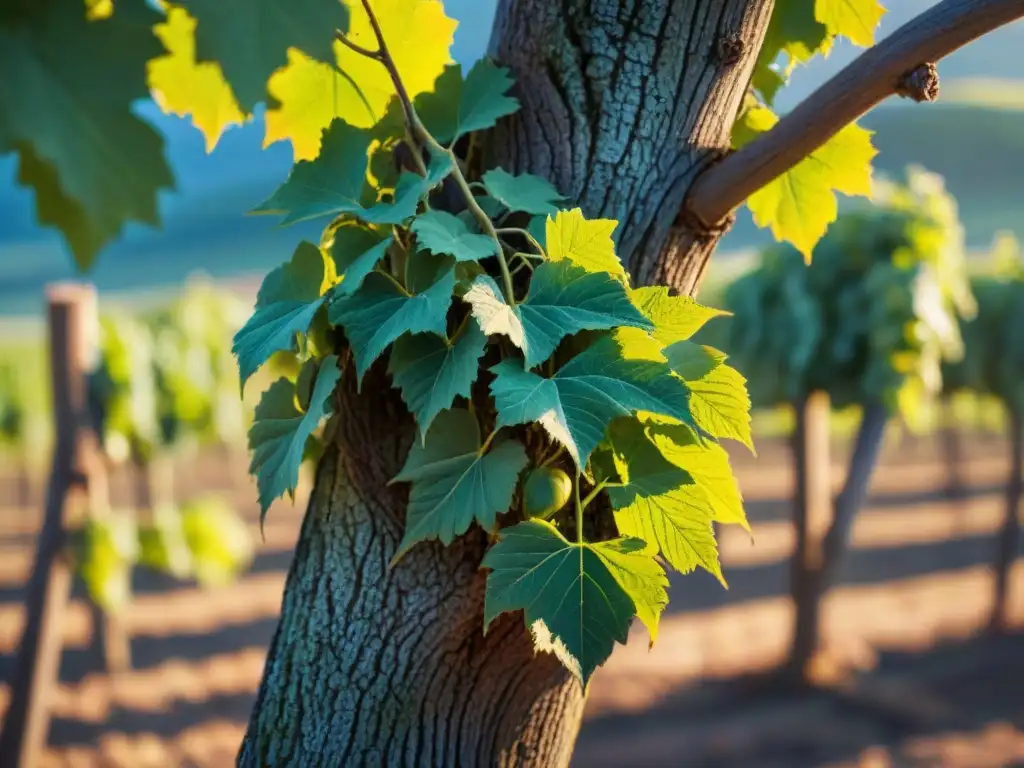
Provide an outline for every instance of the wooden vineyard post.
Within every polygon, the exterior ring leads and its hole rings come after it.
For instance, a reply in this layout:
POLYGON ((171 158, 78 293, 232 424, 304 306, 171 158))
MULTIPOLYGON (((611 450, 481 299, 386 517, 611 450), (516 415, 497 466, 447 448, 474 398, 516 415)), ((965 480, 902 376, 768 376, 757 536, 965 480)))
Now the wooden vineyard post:
POLYGON ((58 676, 63 640, 63 616, 69 601, 73 577, 72 564, 65 553, 66 534, 72 524, 81 520, 88 508, 90 493, 107 493, 105 469, 99 459, 94 431, 89 427, 88 374, 96 348, 97 318, 96 295, 93 286, 77 284, 56 284, 46 290, 55 438, 51 472, 46 493, 45 506, 33 567, 26 589, 25 621, 15 663, 9 707, 0 732, 0 768, 28 768, 37 764, 48 734, 50 697, 58 676))
POLYGON ((1006 504, 1003 524, 998 536, 994 572, 995 577, 993 607, 989 624, 990 631, 1001 632, 1010 629, 1010 616, 1009 593, 1013 566, 1017 558, 1021 539, 1019 516, 1019 510, 1022 493, 1022 465, 1024 461, 1024 421, 1018 409, 1010 408, 1011 433, 1010 440, 1011 460, 1006 489, 1006 504))
POLYGON ((818 580, 814 577, 822 566, 822 538, 832 516, 832 494, 830 440, 830 400, 827 392, 812 392, 804 401, 796 406, 796 426, 793 437, 795 480, 793 517, 796 540, 790 567, 790 591, 794 606, 793 630, 787 673, 796 678, 803 678, 808 664, 817 646, 819 618, 819 604, 814 586, 818 580))

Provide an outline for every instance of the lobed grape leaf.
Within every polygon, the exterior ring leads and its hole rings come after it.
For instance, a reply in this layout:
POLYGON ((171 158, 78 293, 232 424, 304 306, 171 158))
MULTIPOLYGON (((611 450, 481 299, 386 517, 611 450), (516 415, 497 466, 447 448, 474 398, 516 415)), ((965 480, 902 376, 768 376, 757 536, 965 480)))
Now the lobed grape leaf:
POLYGON ((399 224, 415 215, 419 200, 438 180, 438 166, 431 166, 434 172, 425 178, 406 172, 402 174, 394 191, 394 201, 373 203, 373 191, 367 182, 368 153, 374 138, 371 131, 353 126, 338 118, 325 130, 320 154, 312 161, 298 161, 286 180, 269 199, 253 209, 253 213, 284 214, 282 226, 326 215, 349 214, 371 224, 399 224))
MULTIPOLYGON (((280 140, 291 140, 296 161, 313 159, 319 153, 322 133, 336 117, 361 128, 373 127, 384 117, 394 98, 394 87, 385 67, 335 41, 332 57, 320 61, 303 50, 289 50, 287 66, 272 75, 266 87, 274 101, 266 113, 266 135, 264 145, 280 140)), ((437 0, 374 0, 372 6, 404 86, 411 98, 435 88, 435 82, 451 60, 450 51, 457 22, 445 15, 442 3, 437 0)), ((347 37, 367 49, 376 50, 377 42, 367 15, 358 0, 345 0, 351 14, 347 37)))
POLYGON ((338 275, 342 280, 335 291, 340 295, 347 295, 355 292, 378 263, 385 255, 388 248, 394 241, 393 236, 383 236, 377 232, 352 223, 347 223, 334 229, 330 245, 330 252, 335 264, 338 275))
POLYGON ((520 211, 531 214, 540 215, 556 214, 558 210, 555 204, 564 198, 546 179, 530 174, 513 175, 498 167, 483 174, 482 181, 490 196, 511 211, 520 211))
POLYGON ((546 262, 537 267, 533 274, 527 299, 515 308, 503 309, 501 295, 492 293, 494 285, 478 282, 477 291, 471 290, 464 298, 471 303, 477 302, 473 309, 484 328, 504 333, 523 350, 527 368, 531 368, 545 361, 554 351, 562 339, 583 330, 600 330, 623 326, 651 329, 652 325, 631 303, 623 285, 603 272, 588 272, 566 260, 561 262, 546 262))
POLYGON ((612 234, 619 223, 615 220, 603 219, 585 219, 579 208, 566 211, 559 211, 553 218, 549 217, 546 222, 545 246, 548 258, 554 262, 565 260, 590 272, 605 272, 623 284, 628 286, 628 277, 621 262, 616 254, 612 234))
POLYGON ((609 657, 616 641, 625 645, 631 618, 640 610, 655 628, 667 581, 658 564, 638 551, 644 545, 628 538, 594 544, 570 542, 549 522, 533 519, 502 531, 501 537, 485 555, 482 566, 491 570, 486 583, 484 618, 485 631, 500 613, 523 610, 526 625, 532 629, 537 649, 553 653, 586 687, 595 669, 609 657))
POLYGON ((297 485, 299 470, 307 440, 330 409, 330 397, 341 376, 337 356, 331 355, 324 359, 318 372, 308 408, 304 413, 295 406, 295 384, 284 378, 278 379, 263 394, 255 410, 254 421, 249 431, 249 445, 253 455, 249 471, 256 477, 261 509, 261 524, 271 503, 287 492, 293 492, 297 485))
POLYGON ((168 53, 150 61, 147 66, 147 76, 154 100, 164 113, 191 118, 194 125, 204 136, 207 153, 214 149, 224 131, 230 126, 242 124, 247 118, 239 106, 230 87, 225 80, 220 66, 216 61, 198 62, 196 58, 195 32, 196 22, 183 8, 168 5, 166 21, 154 27, 154 31, 167 49, 168 53))
POLYGON ((516 308, 510 306, 505 302, 500 289, 494 279, 486 275, 480 275, 475 278, 462 298, 471 308, 471 312, 485 334, 490 335, 506 335, 520 350, 526 346, 525 331, 521 318, 516 308))
POLYGON ((661 553, 665 560, 681 573, 688 573, 700 566, 716 577, 725 586, 712 524, 713 514, 711 501, 689 472, 669 462, 654 443, 646 435, 642 424, 635 419, 618 419, 610 426, 609 439, 617 465, 622 466, 626 481, 622 487, 608 487, 608 494, 613 508, 617 528, 621 534, 641 538, 646 544, 648 554, 661 553))
POLYGON ((437 255, 453 255, 457 261, 476 261, 499 254, 499 244, 490 236, 471 232, 463 221, 456 216, 446 212, 437 210, 429 210, 416 217, 412 222, 411 229, 422 247, 437 255))
POLYGON ((275 70, 286 65, 288 48, 298 49, 314 59, 330 62, 335 30, 347 31, 349 24, 349 8, 336 0, 177 0, 197 21, 195 44, 198 61, 218 61, 239 103, 246 112, 251 112, 257 103, 265 100, 267 81, 275 70))
POLYGON ((729 316, 729 312, 704 306, 687 296, 671 296, 668 288, 661 286, 649 286, 629 290, 630 301, 655 325, 652 335, 664 346, 668 346, 678 341, 689 339, 711 319, 721 316, 729 316))
POLYGON ((635 410, 669 415, 686 423, 691 421, 687 391, 682 382, 673 376, 665 363, 624 358, 621 344, 611 337, 600 340, 572 359, 550 379, 525 370, 519 361, 505 360, 490 369, 496 377, 490 386, 495 399, 499 427, 536 422, 541 424, 553 439, 564 445, 580 469, 584 468, 591 453, 603 438, 607 427, 616 417, 629 415, 635 410))
POLYGON ((411 482, 405 533, 392 561, 392 565, 418 542, 436 538, 448 546, 456 536, 466 533, 474 519, 487 530, 495 528, 498 515, 510 507, 518 479, 528 460, 524 447, 515 440, 499 440, 485 453, 481 453, 479 428, 474 415, 464 408, 452 408, 437 415, 422 444, 414 443, 402 470, 391 482, 411 482))
POLYGON ((28 3, 0 27, 0 71, 7 73, 0 94, 0 152, 16 152, 20 160, 18 182, 35 190, 38 221, 59 228, 80 268, 88 269, 103 246, 119 235, 128 220, 158 225, 157 193, 161 188, 173 189, 173 177, 163 155, 162 136, 130 111, 134 102, 150 95, 145 79, 146 62, 165 53, 152 28, 162 16, 141 0, 119 1, 116 14, 88 21, 81 0, 55 0, 44 3, 28 3))
POLYGON ((686 385, 690 392, 690 407, 693 419, 699 427, 715 437, 737 439, 753 453, 754 449, 751 431, 750 411, 751 403, 746 384, 746 379, 735 368, 720 362, 701 378, 687 380, 686 385))
POLYGON ((338 295, 329 304, 329 319, 332 324, 343 326, 352 350, 359 382, 372 364, 388 346, 404 333, 433 333, 446 338, 446 317, 455 283, 454 270, 449 267, 441 272, 433 283, 420 292, 410 293, 382 274, 374 273, 368 276, 359 290, 350 295, 338 295))
POLYGON ((415 415, 423 441, 436 415, 451 406, 456 397, 469 397, 471 387, 478 375, 478 364, 486 348, 487 338, 475 322, 469 321, 461 334, 452 342, 431 333, 409 334, 401 336, 394 344, 389 363, 389 371, 409 410, 415 415))
POLYGON ((295 350, 297 334, 307 332, 318 309, 324 304, 326 285, 330 283, 322 251, 310 242, 301 241, 289 262, 267 274, 259 290, 255 311, 242 328, 235 334, 232 351, 238 359, 241 387, 276 351, 295 350))
MULTIPOLYGON (((835 191, 850 195, 870 195, 871 160, 877 153, 871 142, 872 133, 855 124, 850 124, 842 129, 827 142, 787 171, 751 195, 746 203, 759 227, 769 227, 776 240, 792 242, 809 263, 815 244, 824 236, 829 224, 836 220, 838 210, 835 191)), ((778 119, 767 107, 748 106, 733 128, 733 145, 738 148, 772 127, 778 119)))
POLYGON ((712 443, 699 443, 690 428, 680 423, 673 423, 669 420, 645 415, 642 420, 648 427, 648 436, 655 444, 663 457, 690 474, 711 503, 712 520, 725 524, 738 524, 749 533, 751 529, 743 507, 743 501, 739 486, 730 466, 728 453, 719 445, 712 443))

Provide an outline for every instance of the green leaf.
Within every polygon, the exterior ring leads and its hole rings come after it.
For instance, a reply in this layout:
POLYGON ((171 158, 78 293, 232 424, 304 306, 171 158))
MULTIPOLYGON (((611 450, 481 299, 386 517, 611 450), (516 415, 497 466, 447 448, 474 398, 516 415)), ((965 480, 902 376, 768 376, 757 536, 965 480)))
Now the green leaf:
POLYGON ((822 0, 777 0, 761 51, 759 61, 769 64, 775 61, 780 53, 786 53, 790 59, 783 71, 787 75, 797 63, 806 63, 817 53, 827 51, 830 44, 827 28, 815 18, 815 7, 822 0))
POLYGON ((750 416, 751 403, 746 385, 746 379, 734 367, 720 363, 702 378, 694 380, 687 380, 686 385, 690 391, 690 407, 693 418, 697 425, 715 437, 736 439, 754 453, 750 416))
POLYGON ((489 194, 511 211, 520 211, 537 215, 555 214, 558 210, 555 204, 564 198, 546 179, 531 174, 513 175, 498 167, 483 174, 482 181, 489 194))
POLYGON ((295 385, 286 379, 279 379, 266 390, 255 410, 254 421, 249 431, 249 446, 253 453, 249 471, 256 477, 261 508, 261 523, 271 503, 287 492, 293 492, 297 485, 300 465, 307 440, 330 410, 330 398, 341 375, 337 357, 332 355, 324 359, 317 376, 308 410, 304 414, 295 405, 295 385))
POLYGON ((367 181, 368 153, 374 138, 372 130, 353 127, 340 118, 332 121, 323 134, 320 153, 314 160, 297 162, 293 167, 287 179, 270 198, 253 209, 254 213, 283 214, 282 226, 322 216, 349 214, 371 224, 400 224, 415 215, 418 202, 436 179, 436 173, 427 179, 408 172, 402 174, 395 189, 393 202, 380 202, 366 207, 363 201, 373 198, 367 181))
POLYGON ((648 435, 655 444, 663 457, 689 473, 710 502, 714 521, 725 524, 738 524, 749 533, 751 529, 743 507, 743 501, 739 486, 730 466, 729 455, 721 446, 710 442, 699 443, 691 430, 686 425, 669 423, 663 420, 645 418, 648 428, 648 435))
POLYGON ((642 425, 634 419, 619 419, 611 427, 608 437, 616 458, 628 480, 623 487, 609 487, 608 492, 619 532, 627 536, 635 536, 646 542, 649 555, 660 552, 667 562, 680 572, 687 573, 700 566, 724 583, 712 524, 713 514, 709 498, 690 473, 669 462, 645 433, 642 425))
POLYGON ((412 222, 411 229, 422 247, 437 255, 453 255, 457 261, 478 261, 498 254, 498 243, 490 236, 470 232, 465 223, 456 216, 443 211, 431 210, 416 217, 412 222))
POLYGON ((547 379, 525 370, 518 361, 506 360, 491 368, 496 377, 491 386, 498 413, 498 427, 537 422, 556 440, 565 446, 580 470, 585 466, 592 451, 603 438, 607 427, 615 417, 630 415, 635 410, 669 415, 688 424, 691 420, 686 389, 682 382, 672 375, 666 363, 625 359, 620 344, 613 338, 604 338, 570 360, 554 377, 547 379))
POLYGON ((0 153, 15 152, 19 156, 18 182, 35 190, 38 222, 60 229, 80 269, 89 269, 103 245, 118 237, 129 220, 158 226, 157 192, 162 188, 173 189, 174 179, 163 155, 163 137, 131 112, 136 101, 150 97, 146 79, 146 63, 166 52, 152 29, 163 17, 142 0, 123 0, 110 18, 88 21, 81 0, 53 0, 49 2, 5 4, 0 29, 0 72, 5 73, 0 91, 0 153))
POLYGON ((845 36, 854 44, 863 47, 869 47, 875 44, 875 32, 886 10, 877 0, 815 0, 815 19, 824 25, 830 36, 845 36))
POLYGON ((268 273, 259 290, 255 311, 243 327, 235 334, 232 350, 238 361, 242 389, 250 377, 277 351, 293 351, 297 349, 297 334, 308 332, 315 314, 327 298, 320 293, 324 286, 326 271, 321 249, 303 240, 296 249, 290 262, 268 273))
MULTIPOLYGON (((796 165, 751 195, 747 202, 756 224, 770 229, 776 240, 792 242, 809 263, 814 247, 837 216, 838 210, 835 191, 849 195, 870 195, 871 160, 877 153, 871 142, 871 132, 851 123, 796 165)), ((742 113, 733 130, 733 145, 738 148, 772 127, 778 120, 766 107, 754 106, 742 113)))
MULTIPOLYGON (((583 330, 601 330, 624 326, 650 330, 654 327, 631 303, 623 285, 604 272, 588 272, 567 260, 558 262, 544 262, 533 273, 527 299, 514 310, 518 315, 524 331, 523 344, 519 345, 524 353, 527 368, 531 368, 545 361, 555 350, 562 339, 583 330)), ((516 344, 516 336, 509 336, 516 344)))
POLYGON ((481 59, 471 68, 463 84, 459 103, 457 136, 489 128, 495 125, 500 118, 513 113, 519 109, 520 105, 517 99, 507 95, 514 82, 505 68, 498 67, 486 59, 481 59))
MULTIPOLYGON (((600 544, 570 543, 550 522, 530 520, 503 531, 500 539, 485 555, 482 565, 492 571, 487 577, 484 613, 485 631, 499 614, 523 609, 526 625, 532 629, 537 648, 554 654, 586 687, 595 669, 608 658, 616 642, 625 644, 631 619, 637 612, 633 599, 606 564, 606 559, 630 558, 634 543, 620 540, 600 544)), ((645 603, 651 601, 653 589, 636 590, 645 603)), ((641 575, 640 579, 650 585, 650 576, 641 575)), ((648 567, 637 573, 650 574, 648 567)))
POLYGON ((629 295, 632 302, 655 326, 652 335, 664 346, 668 346, 678 341, 689 339, 708 321, 718 316, 729 316, 729 312, 704 306, 687 296, 671 296, 667 287, 653 286, 631 289, 629 295))
POLYGON ((351 346, 360 383, 366 371, 391 343, 404 333, 433 333, 446 338, 446 318, 455 282, 454 271, 449 267, 428 287, 418 294, 410 294, 383 274, 370 273, 359 290, 349 296, 335 296, 329 307, 329 318, 332 324, 343 326, 351 346))
POLYGON ((688 340, 676 342, 663 350, 669 365, 680 377, 687 381, 703 379, 725 361, 725 356, 721 353, 708 346, 700 345, 688 340))
POLYGON ((478 364, 486 348, 486 337, 475 322, 469 321, 460 336, 451 344, 441 337, 428 333, 401 336, 395 343, 390 357, 389 370, 407 406, 414 415, 424 440, 435 417, 442 411, 450 407, 457 396, 469 398, 472 385, 478 374, 478 364))
POLYGON ((644 541, 637 539, 619 539, 590 545, 633 602, 636 615, 646 627, 650 636, 649 647, 653 647, 657 639, 660 616, 668 602, 667 588, 668 580, 663 567, 647 553, 644 541))
POLYGON ((335 288, 338 294, 347 295, 355 292, 383 257, 394 240, 392 236, 383 236, 376 232, 352 223, 346 223, 333 231, 330 252, 335 262, 337 274, 343 281, 335 288))
POLYGON ((615 220, 603 219, 586 220, 579 208, 568 211, 559 211, 554 218, 548 218, 546 224, 546 247, 548 259, 554 262, 565 260, 590 272, 605 272, 623 284, 628 286, 628 277, 621 262, 616 254, 612 234, 619 223, 615 220))
POLYGON ((509 509, 520 472, 528 463, 523 445, 513 440, 498 441, 481 456, 479 430, 475 417, 466 409, 454 408, 438 414, 427 434, 423 444, 414 443, 402 471, 391 482, 412 482, 407 511, 406 530, 392 563, 396 561, 417 542, 436 538, 446 545, 467 531, 474 520, 489 531, 497 525, 497 515, 509 509))
POLYGON ((288 63, 287 50, 294 48, 319 61, 334 63, 333 44, 335 30, 347 31, 349 20, 348 7, 337 0, 193 0, 178 0, 197 21, 196 35, 196 60, 218 62, 238 101, 246 112, 251 112, 257 103, 266 100, 266 83, 272 73, 288 63))

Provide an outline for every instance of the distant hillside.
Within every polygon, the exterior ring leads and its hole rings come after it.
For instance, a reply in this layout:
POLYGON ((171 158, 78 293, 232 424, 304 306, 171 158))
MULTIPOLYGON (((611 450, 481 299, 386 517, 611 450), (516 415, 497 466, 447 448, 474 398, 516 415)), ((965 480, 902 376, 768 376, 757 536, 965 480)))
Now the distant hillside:
MULTIPOLYGON (((205 154, 201 137, 186 121, 160 114, 152 103, 142 103, 138 110, 166 136, 168 155, 179 182, 176 191, 161 198, 162 231, 131 225, 123 238, 102 253, 97 269, 90 275, 104 291, 177 282, 198 268, 219 277, 266 270, 285 257, 299 237, 316 237, 318 222, 282 229, 271 218, 246 216, 245 212, 268 196, 287 174, 291 159, 290 147, 280 143, 261 151, 262 125, 258 118, 248 125, 228 132, 212 155, 205 154)), ((879 108, 864 123, 878 131, 879 169, 898 172, 907 162, 918 162, 948 176, 950 187, 959 198, 971 243, 986 244, 994 230, 1015 225, 1022 236, 1024 198, 1024 114, 964 106, 910 105, 879 108)), ((62 243, 54 232, 37 227, 31 195, 15 184, 15 164, 10 157, 0 158, 0 314, 38 312, 41 287, 48 281, 74 275, 62 243)), ((940 67, 943 77, 1003 77, 1024 79, 1024 25, 1017 23, 955 54, 940 67)), ((452 55, 465 66, 476 60, 487 48, 495 0, 445 0, 449 14, 460 20, 452 55)), ((798 72, 780 102, 790 105, 814 88, 856 53, 848 46, 839 45, 830 57, 798 72)), ((724 249, 744 248, 764 242, 765 236, 744 216, 723 244, 724 249)), ((900 0, 899 7, 883 18, 883 35, 932 2, 900 0)))

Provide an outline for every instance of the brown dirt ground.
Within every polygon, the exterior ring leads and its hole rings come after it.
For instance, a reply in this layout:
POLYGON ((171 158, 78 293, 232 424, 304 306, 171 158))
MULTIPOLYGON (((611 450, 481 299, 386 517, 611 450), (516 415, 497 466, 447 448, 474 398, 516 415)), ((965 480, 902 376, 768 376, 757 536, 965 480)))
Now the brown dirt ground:
MULTIPOLYGON (((779 445, 761 445, 759 459, 734 454, 756 541, 737 529, 721 530, 722 555, 729 591, 704 574, 676 578, 656 647, 648 652, 646 636, 632 638, 595 677, 574 763, 581 768, 621 766, 697 766, 701 768, 921 767, 968 768, 1024 765, 1024 635, 984 636, 980 631, 991 605, 993 534, 1002 516, 1001 487, 1007 468, 1005 447, 999 440, 978 438, 965 445, 967 496, 956 501, 942 495, 946 475, 932 440, 890 445, 872 485, 872 500, 854 528, 854 549, 825 607, 825 649, 817 665, 822 684, 812 691, 783 693, 766 685, 757 674, 771 669, 784 655, 792 610, 786 595, 786 558, 794 543, 787 517, 791 474, 786 453, 779 445)), ((259 679, 302 509, 280 504, 269 514, 265 540, 250 571, 236 584, 213 591, 140 573, 136 599, 122 619, 132 638, 133 670, 116 676, 95 672, 90 612, 79 593, 64 619, 65 650, 59 684, 52 693, 53 721, 43 766, 168 768, 232 766, 259 679)), ((31 563, 39 500, 25 509, 14 506, 14 483, 0 479, 0 681, 9 677, 22 620, 21 591, 31 563)), ((192 461, 177 473, 182 497, 195 489, 220 490, 236 498, 257 531, 254 492, 242 476, 240 462, 192 461)), ((1017 626, 1024 625, 1024 563, 1019 562, 1013 576, 1012 613, 1017 626)), ((114 501, 130 499, 126 478, 113 482, 114 501)), ((0 712, 6 707, 7 688, 0 682, 0 712)), ((833 472, 836 485, 841 481, 840 455, 833 472)))

